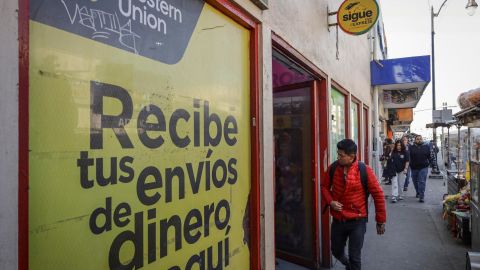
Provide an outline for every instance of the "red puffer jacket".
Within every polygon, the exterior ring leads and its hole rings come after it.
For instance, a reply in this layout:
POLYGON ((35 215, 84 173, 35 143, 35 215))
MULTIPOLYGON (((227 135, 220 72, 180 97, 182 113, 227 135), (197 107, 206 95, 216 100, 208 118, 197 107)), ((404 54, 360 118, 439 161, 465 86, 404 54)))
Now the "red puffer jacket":
MULTIPOLYGON (((346 220, 365 217, 367 216, 367 203, 365 197, 365 192, 361 182, 360 173, 357 160, 355 161, 349 169, 344 180, 344 167, 338 164, 335 172, 333 176, 333 185, 330 184, 329 172, 327 172, 325 181, 322 181, 321 186, 322 197, 329 206, 332 200, 340 202, 343 206, 343 211, 336 211, 331 208, 331 214, 335 219, 342 220, 346 220), (330 185, 332 189, 330 190, 330 185)), ((376 214, 376 223, 386 223, 386 211, 384 194, 372 169, 367 165, 368 189, 374 201, 376 214)))

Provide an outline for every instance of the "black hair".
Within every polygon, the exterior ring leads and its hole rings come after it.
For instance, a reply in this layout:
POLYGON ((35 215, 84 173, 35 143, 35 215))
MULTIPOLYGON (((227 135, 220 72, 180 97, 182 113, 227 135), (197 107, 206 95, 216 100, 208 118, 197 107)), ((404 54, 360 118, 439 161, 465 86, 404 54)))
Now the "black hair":
POLYGON ((337 143, 337 148, 338 150, 342 150, 347 154, 356 154, 357 152, 357 146, 353 140, 349 139, 343 139, 337 143))
POLYGON ((401 140, 396 140, 393 151, 396 152, 398 152, 397 148, 397 144, 400 144, 401 145, 401 149, 400 152, 404 152, 406 151, 406 147, 401 140))

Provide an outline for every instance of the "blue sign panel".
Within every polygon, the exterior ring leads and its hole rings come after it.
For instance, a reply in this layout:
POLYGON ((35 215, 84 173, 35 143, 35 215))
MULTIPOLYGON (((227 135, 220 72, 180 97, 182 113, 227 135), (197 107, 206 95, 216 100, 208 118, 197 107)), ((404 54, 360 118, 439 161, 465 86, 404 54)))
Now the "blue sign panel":
POLYGON ((422 83, 423 81, 425 88, 430 80, 430 55, 402 58, 384 60, 380 60, 379 63, 372 61, 370 65, 371 69, 371 86, 388 85, 414 83, 422 83))
POLYGON ((155 60, 168 64, 175 64, 182 58, 201 12, 204 4, 204 0, 162 0, 150 1, 116 0, 112 1, 56 0, 30 0, 30 18, 35 21, 106 44, 124 50, 155 60))

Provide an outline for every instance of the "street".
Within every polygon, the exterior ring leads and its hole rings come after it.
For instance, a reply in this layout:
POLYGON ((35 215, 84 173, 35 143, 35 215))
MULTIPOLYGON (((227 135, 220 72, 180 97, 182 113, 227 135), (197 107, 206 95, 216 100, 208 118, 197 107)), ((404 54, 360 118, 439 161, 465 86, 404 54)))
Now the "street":
MULTIPOLYGON (((387 199, 387 219, 386 234, 382 236, 376 235, 374 219, 374 204, 370 202, 369 216, 362 257, 362 268, 370 270, 396 269, 407 270, 433 269, 440 270, 465 269, 465 257, 468 247, 451 235, 446 226, 446 222, 442 218, 442 197, 447 191, 444 180, 432 179, 427 179, 425 203, 419 203, 415 196, 415 192, 411 180, 405 200, 393 204, 387 199)), ((391 185, 382 185, 385 195, 390 195, 391 185)), ((344 267, 334 259, 334 269, 344 269, 344 267)))
MULTIPOLYGON (((415 195, 413 184, 411 180, 405 200, 393 204, 387 197, 387 223, 385 235, 381 236, 376 234, 374 217, 375 213, 373 201, 369 202, 369 219, 362 255, 362 269, 371 270, 382 270, 386 269, 397 270, 456 270, 465 269, 465 257, 469 247, 463 244, 461 240, 455 238, 447 229, 446 221, 442 219, 442 197, 447 191, 444 180, 432 179, 427 179, 425 203, 419 203, 415 195)), ((299 270, 306 269, 281 260, 277 269, 299 270)), ((338 270, 346 268, 333 257, 333 269, 338 270)), ((385 195, 389 197, 391 190, 391 185, 382 185, 385 195)))

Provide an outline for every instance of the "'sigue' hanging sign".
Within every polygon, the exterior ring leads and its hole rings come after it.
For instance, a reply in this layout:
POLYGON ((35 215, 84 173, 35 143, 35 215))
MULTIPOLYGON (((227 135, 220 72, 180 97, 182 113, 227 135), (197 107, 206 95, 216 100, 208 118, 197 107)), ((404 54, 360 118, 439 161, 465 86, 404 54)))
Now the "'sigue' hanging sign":
POLYGON ((374 0, 345 0, 341 5, 338 10, 337 15, 337 20, 338 24, 343 31, 349 34, 356 35, 360 35, 366 33, 376 22, 378 18, 379 14, 379 8, 377 2, 374 0))

